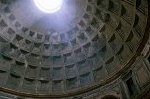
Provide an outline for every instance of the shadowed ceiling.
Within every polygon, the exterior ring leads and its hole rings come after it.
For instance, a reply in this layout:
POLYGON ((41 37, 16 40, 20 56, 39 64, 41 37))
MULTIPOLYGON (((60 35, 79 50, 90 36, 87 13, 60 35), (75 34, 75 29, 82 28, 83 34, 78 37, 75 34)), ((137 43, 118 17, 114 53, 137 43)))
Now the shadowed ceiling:
POLYGON ((38 94, 61 94, 66 93, 71 91, 75 92, 83 88, 87 89, 86 88, 104 81, 114 75, 126 66, 126 65, 136 53, 137 49, 140 45, 142 39, 144 35, 147 21, 147 15, 148 9, 147 0, 64 0, 62 7, 58 12, 51 14, 47 14, 42 12, 37 8, 32 0, 0 0, 0 52, 0 86, 5 89, 11 89, 9 90, 25 93, 38 94))

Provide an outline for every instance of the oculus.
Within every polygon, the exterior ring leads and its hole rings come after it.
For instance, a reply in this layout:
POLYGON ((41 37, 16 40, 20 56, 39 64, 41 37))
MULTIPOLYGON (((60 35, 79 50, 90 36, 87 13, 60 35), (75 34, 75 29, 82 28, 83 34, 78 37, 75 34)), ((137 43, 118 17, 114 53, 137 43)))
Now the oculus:
POLYGON ((63 3, 63 0, 34 0, 35 5, 42 11, 46 13, 54 13, 58 11, 58 9, 59 11, 63 3))

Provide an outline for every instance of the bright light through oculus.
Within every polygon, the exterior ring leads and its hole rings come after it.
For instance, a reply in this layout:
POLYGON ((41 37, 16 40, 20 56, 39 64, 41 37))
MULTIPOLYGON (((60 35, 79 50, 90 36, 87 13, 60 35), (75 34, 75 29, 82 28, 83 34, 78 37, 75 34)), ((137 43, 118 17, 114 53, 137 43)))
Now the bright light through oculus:
POLYGON ((53 13, 59 10, 60 10, 61 6, 62 6, 63 0, 34 0, 35 3, 38 8, 42 11, 46 13, 53 13))

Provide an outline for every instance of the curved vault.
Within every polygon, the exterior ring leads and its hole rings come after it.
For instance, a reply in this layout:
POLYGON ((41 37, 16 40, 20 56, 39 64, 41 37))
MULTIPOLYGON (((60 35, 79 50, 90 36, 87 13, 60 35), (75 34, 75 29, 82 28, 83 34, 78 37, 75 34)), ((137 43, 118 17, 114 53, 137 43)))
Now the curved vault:
POLYGON ((0 16, 0 43, 1 47, 0 64, 0 86, 5 90, 12 92, 15 90, 16 93, 25 94, 30 93, 28 94, 55 95, 67 95, 68 92, 82 92, 92 88, 99 85, 99 83, 111 78, 113 74, 114 75, 124 68, 136 53, 137 49, 140 45, 142 38, 143 38, 147 20, 147 13, 148 7, 146 0, 129 0, 131 1, 122 0, 65 0, 61 10, 54 14, 47 14, 39 12, 35 7, 32 0, 25 0, 13 1, 5 0, 8 2, 1 2, 0 7, 1 11, 0 16), (27 9, 26 5, 29 5, 27 9), (70 8, 69 11, 66 9, 70 8))

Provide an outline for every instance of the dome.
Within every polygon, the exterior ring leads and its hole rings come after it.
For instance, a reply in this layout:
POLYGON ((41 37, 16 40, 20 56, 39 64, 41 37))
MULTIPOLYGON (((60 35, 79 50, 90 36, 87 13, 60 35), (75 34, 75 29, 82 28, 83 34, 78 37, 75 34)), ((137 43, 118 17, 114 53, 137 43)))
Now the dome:
POLYGON ((74 95, 86 92, 102 85, 110 82, 120 75, 122 71, 128 67, 137 56, 137 53, 141 53, 139 49, 143 49, 144 44, 143 39, 146 34, 145 31, 147 23, 148 13, 148 4, 147 0, 64 0, 58 11, 51 13, 46 13, 39 10, 34 1, 39 1, 37 0, 0 0, 0 52, 1 50, 0 59, 0 85, 2 90, 6 92, 24 96, 51 97, 64 97, 70 95, 74 95))

